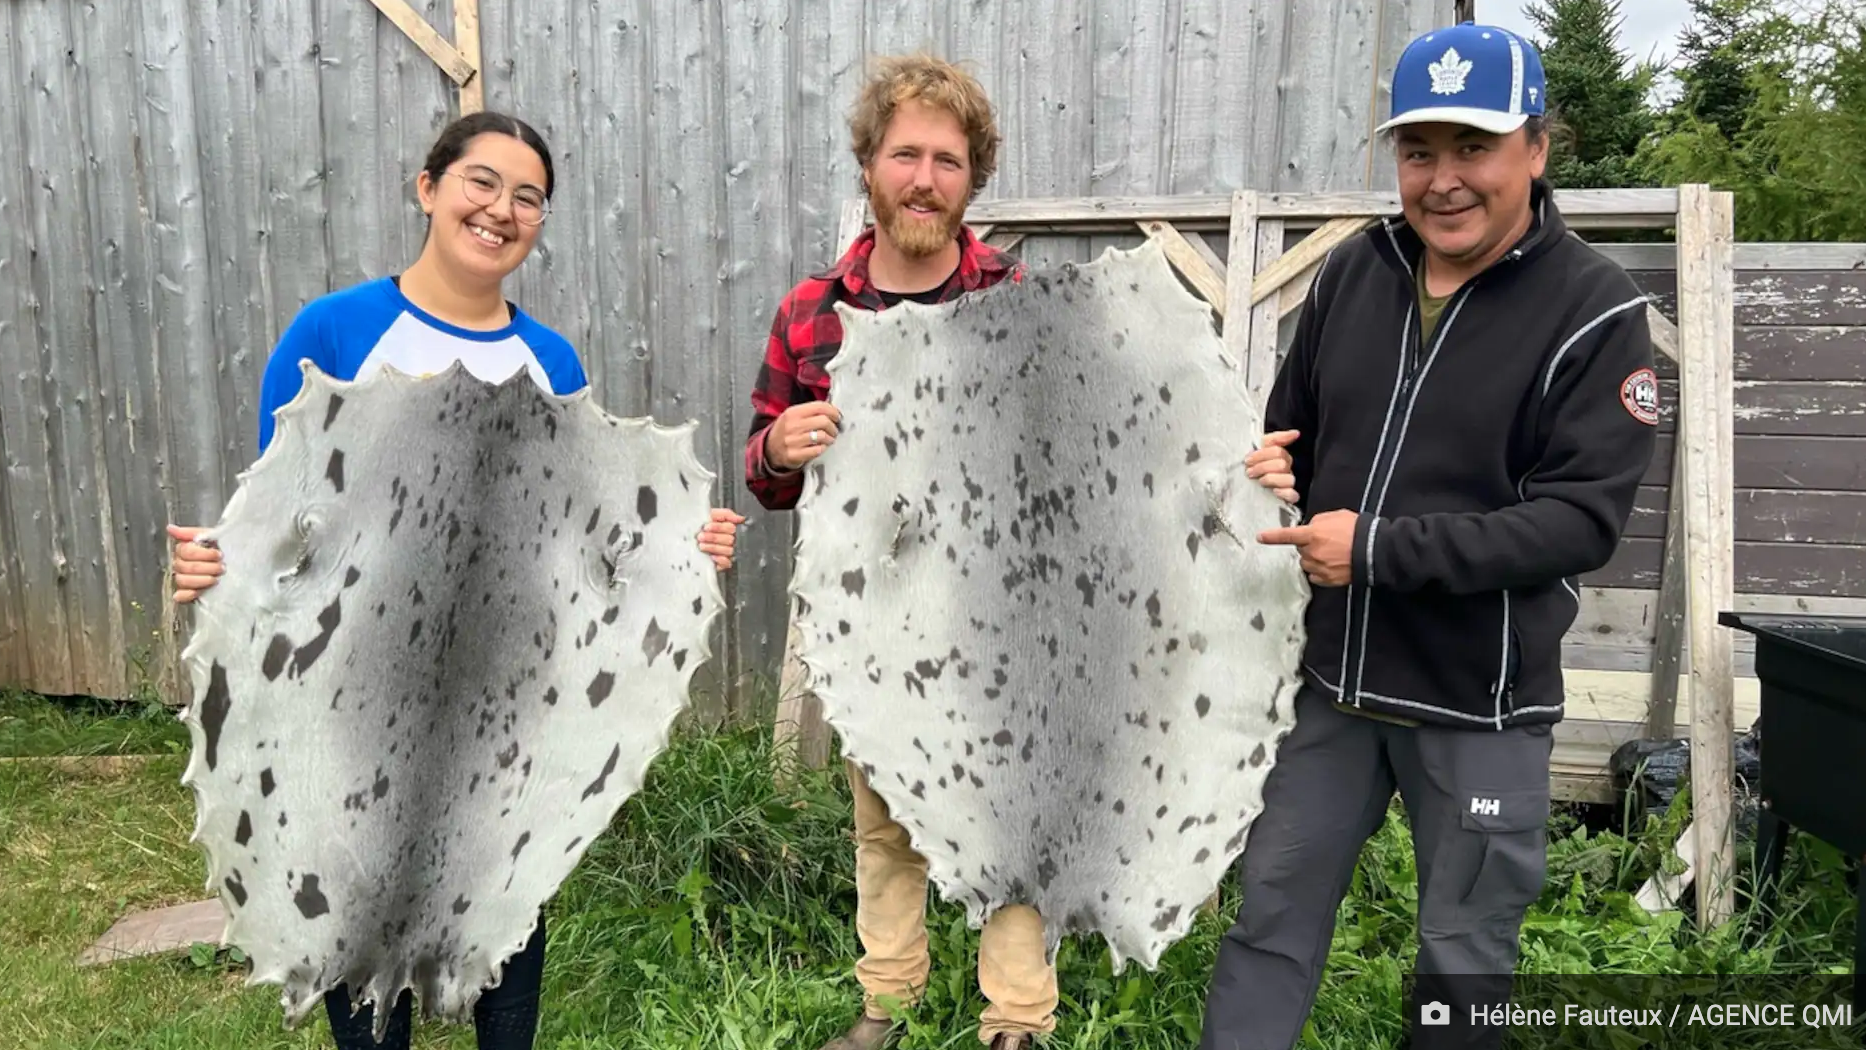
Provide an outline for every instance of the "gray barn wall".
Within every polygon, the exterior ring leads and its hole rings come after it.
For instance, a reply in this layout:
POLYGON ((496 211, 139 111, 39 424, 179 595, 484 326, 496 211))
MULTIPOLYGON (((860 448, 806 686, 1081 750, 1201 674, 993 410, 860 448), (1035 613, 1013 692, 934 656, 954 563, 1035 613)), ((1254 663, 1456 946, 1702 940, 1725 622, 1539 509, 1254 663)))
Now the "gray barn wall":
MULTIPOLYGON (((989 197, 1386 188, 1391 176, 1367 135, 1386 103, 1385 72, 1411 35, 1454 18, 1451 0, 1313 0, 1302 5, 1234 0, 864 2, 860 0, 485 0, 481 7, 487 105, 519 112, 540 127, 555 151, 562 187, 538 252, 517 277, 513 296, 580 347, 603 405, 616 412, 699 422, 698 453, 720 471, 719 500, 753 512, 714 667, 733 681, 774 672, 781 648, 789 521, 753 507, 738 466, 752 380, 774 304, 796 278, 831 258, 838 204, 857 184, 842 121, 867 55, 923 47, 973 62, 1000 109, 1007 141, 989 197)), ((123 697, 148 674, 175 700, 174 644, 186 631, 164 616, 165 522, 212 523, 256 451, 258 380, 272 342, 308 298, 406 265, 422 236, 409 182, 433 133, 453 114, 453 85, 366 0, 140 0, 134 3, 8 0, 0 9, 0 320, 0 686, 123 697)), ((451 37, 450 4, 416 0, 413 6, 451 37)))

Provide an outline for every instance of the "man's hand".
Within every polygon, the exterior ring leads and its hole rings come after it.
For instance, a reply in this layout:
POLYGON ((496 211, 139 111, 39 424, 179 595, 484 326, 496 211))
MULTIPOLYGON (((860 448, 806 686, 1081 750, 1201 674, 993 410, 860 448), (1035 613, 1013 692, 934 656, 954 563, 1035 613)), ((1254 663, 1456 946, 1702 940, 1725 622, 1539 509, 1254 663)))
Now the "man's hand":
POLYGON ((170 524, 166 527, 170 537, 178 541, 173 554, 172 571, 175 589, 173 600, 178 604, 186 604, 194 601, 201 592, 213 586, 223 571, 221 553, 218 549, 196 542, 196 538, 206 530, 202 527, 184 527, 170 524))
POLYGON ((1272 491, 1285 502, 1294 505, 1298 499, 1293 472, 1293 459, 1286 446, 1299 437, 1299 430, 1287 430, 1265 434, 1261 447, 1248 455, 1245 460, 1247 475, 1272 491))
POLYGON ((765 455, 768 463, 783 471, 795 470, 819 456, 833 443, 838 433, 841 416, 838 408, 826 402, 814 401, 791 406, 778 416, 765 435, 765 455))
POLYGON ((737 526, 747 519, 728 508, 712 508, 708 521, 698 533, 698 545, 702 552, 710 556, 719 572, 732 569, 737 526))
POLYGON ((1358 515, 1351 510, 1333 510, 1317 515, 1306 525, 1265 530, 1259 537, 1260 543, 1292 545, 1299 549, 1301 566, 1312 583, 1325 586, 1344 586, 1351 582, 1351 551, 1358 515))

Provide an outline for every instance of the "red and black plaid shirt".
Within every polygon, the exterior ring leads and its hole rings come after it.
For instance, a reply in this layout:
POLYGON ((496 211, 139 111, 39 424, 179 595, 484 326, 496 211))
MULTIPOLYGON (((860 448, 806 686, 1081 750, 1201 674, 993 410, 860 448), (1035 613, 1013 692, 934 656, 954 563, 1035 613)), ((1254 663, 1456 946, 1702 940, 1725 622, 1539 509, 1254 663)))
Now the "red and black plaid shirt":
MULTIPOLYGON (((840 349, 844 330, 833 306, 838 300, 859 308, 880 311, 887 305, 869 279, 869 258, 876 242, 873 226, 865 229, 835 265, 798 283, 779 305, 751 399, 755 411, 745 450, 745 473, 748 489, 768 509, 793 509, 802 491, 803 471, 780 472, 768 464, 764 455, 766 431, 784 410, 798 403, 827 400, 830 380, 824 368, 840 349)), ((1021 274, 1021 262, 981 241, 967 227, 961 227, 961 260, 953 275, 938 289, 936 302, 943 302, 1021 274)))

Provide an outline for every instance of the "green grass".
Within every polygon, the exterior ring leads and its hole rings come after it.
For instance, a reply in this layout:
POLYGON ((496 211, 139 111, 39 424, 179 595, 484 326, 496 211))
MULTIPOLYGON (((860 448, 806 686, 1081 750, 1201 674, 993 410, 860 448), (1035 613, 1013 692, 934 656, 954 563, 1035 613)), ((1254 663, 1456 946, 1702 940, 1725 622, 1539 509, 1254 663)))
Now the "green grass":
MULTIPOLYGON (((836 769, 775 786, 764 731, 749 729, 681 736, 552 904, 541 1049, 815 1048, 848 1024, 858 1007, 848 797, 836 769)), ((183 954, 80 969, 73 959, 123 912, 202 897, 203 866, 189 839, 193 803, 178 781, 186 756, 172 753, 108 776, 0 763, 0 1047, 227 1050, 329 1046, 321 1011, 294 1033, 282 1030, 275 988, 245 988, 238 962, 183 954)), ((1556 820, 1547 890, 1523 929, 1525 973, 1844 972, 1849 968, 1854 906, 1837 858, 1809 839, 1795 841, 1776 925, 1759 937, 1742 925, 1703 937, 1676 913, 1649 918, 1629 900, 1676 831, 1677 813, 1637 841, 1587 830, 1565 815, 1556 820)), ((1414 869, 1406 829, 1396 809, 1368 849, 1341 914, 1327 975, 1304 1046, 1329 1050, 1389 1046, 1399 1036, 1401 982, 1414 948, 1414 869)), ((1115 978, 1098 942, 1066 941, 1059 961, 1062 996, 1055 1047, 1151 1050, 1194 1045, 1210 962, 1237 891, 1226 886, 1219 917, 1208 916, 1149 973, 1134 967, 1115 978)), ((976 935, 934 891, 928 919, 934 962, 933 988, 912 1017, 903 1048, 977 1048, 976 935)), ((50 747, 64 730, 80 745, 132 739, 146 730, 136 712, 61 722, 26 713, 50 747)), ((417 1035, 417 1047, 471 1048, 471 1030, 427 1023, 417 1035)))
POLYGON ((30 694, 0 689, 0 758, 21 757, 125 755, 185 753, 189 742, 186 727, 159 703, 117 702, 84 698, 53 701, 30 694))

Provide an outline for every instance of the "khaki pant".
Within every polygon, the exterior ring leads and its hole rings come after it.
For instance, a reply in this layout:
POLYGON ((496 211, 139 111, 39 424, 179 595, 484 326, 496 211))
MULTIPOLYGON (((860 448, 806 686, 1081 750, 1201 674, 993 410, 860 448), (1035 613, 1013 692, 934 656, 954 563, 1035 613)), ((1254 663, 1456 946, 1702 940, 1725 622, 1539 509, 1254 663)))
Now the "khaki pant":
MULTIPOLYGON (((890 817, 885 801, 870 789, 859 769, 845 761, 853 794, 856 838, 857 932, 865 951, 855 968, 863 989, 865 1011, 869 1017, 886 1018, 888 1004, 913 1005, 927 986, 931 965, 925 919, 928 881, 926 860, 911 847, 907 830, 890 817)), ((993 914, 981 931, 978 961, 978 985, 988 1004, 981 1017, 979 1039, 987 1044, 1001 1033, 1047 1033, 1054 1031, 1058 992, 1055 970, 1046 962, 1042 919, 1028 905, 1008 905, 993 914)))

